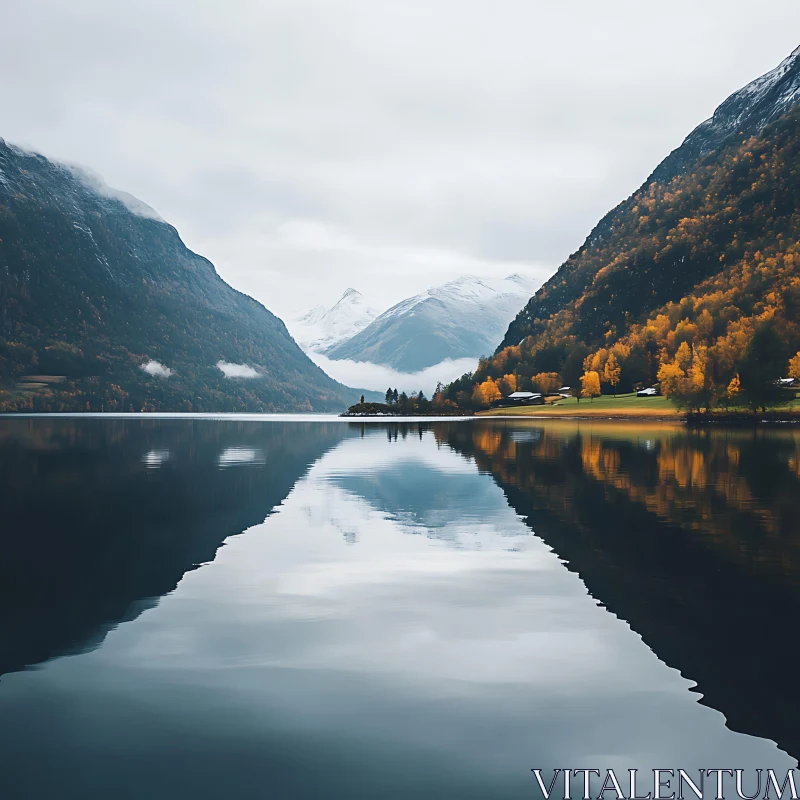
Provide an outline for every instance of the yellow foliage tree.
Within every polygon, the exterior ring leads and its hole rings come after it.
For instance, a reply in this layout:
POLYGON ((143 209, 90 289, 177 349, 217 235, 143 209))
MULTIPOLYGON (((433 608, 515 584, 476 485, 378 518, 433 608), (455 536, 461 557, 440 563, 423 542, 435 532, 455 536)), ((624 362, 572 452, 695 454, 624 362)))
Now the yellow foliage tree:
POLYGON ((608 356, 603 372, 603 378, 605 382, 611 384, 613 388, 615 397, 616 395, 616 388, 620 380, 621 370, 614 352, 612 351, 608 356))
POLYGON ((707 346, 699 345, 691 348, 684 341, 678 348, 674 359, 663 361, 658 372, 658 379, 661 385, 661 392, 680 408, 687 408, 694 410, 711 407, 715 398, 715 387, 710 375, 707 346))
POLYGON ((482 383, 476 385, 471 398, 474 406, 486 408, 492 403, 502 398, 500 390, 494 380, 489 378, 482 383))
POLYGON ((498 380, 497 384, 502 396, 507 396, 517 391, 517 385, 516 376, 513 374, 507 374, 498 380))
POLYGON ((726 403, 734 402, 741 391, 741 384, 738 372, 731 380, 728 385, 725 394, 725 401, 726 403))
POLYGON ((584 372, 587 373, 593 371, 598 372, 598 376, 602 372, 609 352, 606 348, 602 348, 596 352, 586 357, 583 362, 584 372))
POLYGON ((793 378, 800 380, 800 351, 795 356, 790 359, 788 367, 788 375, 793 378))
POLYGON ((531 380, 535 388, 540 392, 545 395, 551 394, 557 391, 561 384, 561 379, 559 373, 553 372, 547 372, 534 375, 531 380))
POLYGON ((600 396, 601 392, 600 385, 600 380, 598 372, 592 370, 584 373, 581 377, 581 396, 588 397, 592 399, 596 396, 600 396))

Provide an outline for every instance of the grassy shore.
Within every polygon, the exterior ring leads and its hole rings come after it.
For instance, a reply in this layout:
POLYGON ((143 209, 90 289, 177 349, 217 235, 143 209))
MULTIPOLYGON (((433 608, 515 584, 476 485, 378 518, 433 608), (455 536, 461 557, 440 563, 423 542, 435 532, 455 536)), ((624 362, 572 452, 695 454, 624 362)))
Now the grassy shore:
POLYGON ((648 397, 638 397, 634 394, 623 394, 616 396, 603 396, 590 400, 586 399, 566 398, 541 406, 529 406, 491 409, 483 412, 479 412, 479 416, 567 417, 632 418, 655 419, 682 419, 684 415, 664 396, 648 397))

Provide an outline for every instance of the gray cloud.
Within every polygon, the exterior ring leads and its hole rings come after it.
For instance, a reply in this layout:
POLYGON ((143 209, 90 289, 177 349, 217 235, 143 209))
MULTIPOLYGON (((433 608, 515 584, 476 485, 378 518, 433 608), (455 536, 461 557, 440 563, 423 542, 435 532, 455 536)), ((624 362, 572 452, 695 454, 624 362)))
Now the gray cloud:
POLYGON ((123 4, 84 0, 64 4, 56 0, 0 1, 0 70, 11 79, 0 83, 1 136, 66 161, 88 165, 113 186, 137 196, 177 227, 189 246, 212 259, 224 277, 283 316, 334 298, 351 284, 380 306, 467 272, 496 277, 516 271, 543 278, 579 246, 593 224, 639 184, 670 150, 732 91, 777 64, 800 41, 800 6, 793 0, 765 0, 753 15, 752 4, 731 0, 654 2, 574 0, 558 3, 505 0, 495 3, 454 0, 366 3, 359 0, 233 0, 224 6, 210 0, 138 0, 123 4))

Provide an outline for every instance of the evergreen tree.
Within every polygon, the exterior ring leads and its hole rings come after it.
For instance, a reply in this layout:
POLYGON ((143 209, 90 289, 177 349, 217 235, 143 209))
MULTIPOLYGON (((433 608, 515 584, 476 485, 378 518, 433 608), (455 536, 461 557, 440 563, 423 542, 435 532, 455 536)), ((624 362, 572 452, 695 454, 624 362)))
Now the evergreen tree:
POLYGON ((776 382, 781 376, 787 360, 788 350, 786 342, 781 339, 773 324, 767 323, 756 331, 739 366, 739 374, 741 382, 741 395, 744 401, 754 411, 761 409, 765 411, 768 406, 775 405, 788 399, 779 389, 776 382))

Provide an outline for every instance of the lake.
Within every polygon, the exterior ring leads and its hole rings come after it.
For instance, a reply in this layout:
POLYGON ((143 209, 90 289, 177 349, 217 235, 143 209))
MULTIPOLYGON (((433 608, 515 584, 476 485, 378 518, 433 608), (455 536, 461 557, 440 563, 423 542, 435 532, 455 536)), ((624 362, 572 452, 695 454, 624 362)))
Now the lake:
POLYGON ((0 419, 0 799, 17 798, 512 798, 541 797, 530 769, 579 768, 790 768, 800 754, 797 623, 800 613, 800 431, 791 428, 690 430, 671 424, 488 420, 416 422, 348 421, 332 418, 26 418, 0 419))

